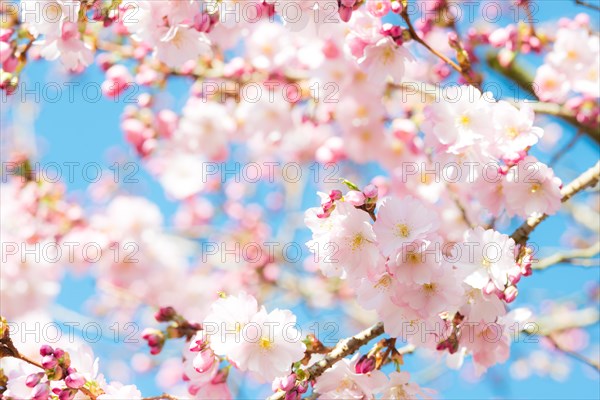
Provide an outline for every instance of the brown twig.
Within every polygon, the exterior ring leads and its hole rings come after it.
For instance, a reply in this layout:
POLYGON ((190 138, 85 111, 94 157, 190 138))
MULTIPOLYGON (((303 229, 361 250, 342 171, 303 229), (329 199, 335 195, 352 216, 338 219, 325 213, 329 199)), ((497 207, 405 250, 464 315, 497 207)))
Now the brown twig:
MULTIPOLYGON (((533 77, 528 73, 524 67, 513 61, 509 66, 502 66, 498 60, 497 53, 490 53, 486 58, 488 65, 494 70, 514 82, 536 100, 539 100, 533 86, 533 77)), ((585 133, 597 143, 600 144, 600 129, 597 125, 593 126, 585 125, 580 123, 573 112, 560 105, 552 103, 532 102, 528 104, 537 112, 556 116, 585 133)))
MULTIPOLYGON (((583 173, 578 177, 567 185, 561 190, 562 198, 561 200, 563 203, 567 201, 573 196, 586 188, 595 186, 600 179, 600 162, 597 162, 594 166, 583 173)), ((548 214, 532 214, 511 236, 517 244, 524 244, 528 240, 531 233, 541 222, 547 218, 548 214)))
POLYGON ((565 348, 557 342, 551 334, 546 336, 545 336, 553 345, 556 349, 565 354, 573 358, 586 364, 600 372, 600 364, 598 361, 592 360, 576 352, 569 350, 565 348))
POLYGON ((552 156, 551 160, 549 161, 548 165, 552 167, 554 165, 574 146, 581 137, 583 133, 580 129, 569 141, 568 143, 552 156))
POLYGON ((462 69, 459 65, 441 53, 434 49, 419 36, 414 27, 412 23, 408 14, 408 7, 405 7, 400 14, 405 22, 410 33, 412 38, 426 48, 433 54, 448 64, 454 69, 462 75, 464 71, 462 69))
MULTIPOLYGON (((334 349, 330 352, 321 360, 316 362, 306 369, 305 372, 310 380, 318 377, 329 368, 342 359, 356 352, 360 347, 384 333, 384 327, 382 322, 379 322, 353 336, 344 339, 338 342, 334 349)), ((269 400, 279 400, 285 397, 285 391, 280 391, 269 397, 269 400)))
POLYGON ((590 8, 597 11, 600 11, 600 5, 591 4, 590 2, 582 0, 575 0, 575 2, 578 6, 579 5, 590 8))
MULTIPOLYGON (((591 258, 600 254, 600 242, 597 243, 589 247, 581 249, 577 249, 562 253, 557 253, 551 256, 541 259, 539 262, 532 265, 532 269, 541 270, 545 269, 553 265, 563 263, 572 263, 578 259, 585 258, 591 258)), ((597 260, 595 263, 591 263, 586 266, 598 266, 600 265, 597 260)), ((583 265, 582 263, 577 265, 583 265)))

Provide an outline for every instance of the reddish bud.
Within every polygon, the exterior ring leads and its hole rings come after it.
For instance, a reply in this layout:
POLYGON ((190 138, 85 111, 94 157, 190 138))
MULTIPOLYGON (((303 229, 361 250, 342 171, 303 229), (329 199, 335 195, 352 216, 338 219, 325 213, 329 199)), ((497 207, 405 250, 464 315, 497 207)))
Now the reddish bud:
POLYGON ((365 374, 370 372, 374 370, 376 365, 376 361, 374 357, 363 355, 358 361, 355 366, 355 372, 359 374, 365 374))

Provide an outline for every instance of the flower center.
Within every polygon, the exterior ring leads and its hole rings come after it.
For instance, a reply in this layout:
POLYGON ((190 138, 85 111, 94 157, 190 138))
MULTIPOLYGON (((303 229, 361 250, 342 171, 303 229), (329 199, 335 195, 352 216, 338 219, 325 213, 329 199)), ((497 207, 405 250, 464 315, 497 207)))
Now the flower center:
POLYGON ((390 64, 388 63, 393 62, 394 58, 394 52, 392 48, 388 47, 384 49, 382 53, 382 64, 385 65, 390 64))
POLYGON ((404 238, 408 238, 410 234, 410 228, 405 224, 401 223, 396 225, 396 229, 395 234, 396 236, 404 238))
POLYGON ((536 183, 531 186, 530 192, 533 194, 537 192, 541 189, 541 185, 538 183, 536 183))
POLYGON ((365 239, 363 235, 359 233, 358 233, 356 234, 355 234, 351 241, 351 249, 354 250, 360 249, 363 245, 365 241, 365 239))
POLYGON ((464 127, 468 126, 471 122, 471 118, 467 115, 464 115, 464 114, 457 117, 457 124, 464 127))
POLYGON ((267 350, 271 349, 273 344, 273 343, 269 338, 265 337, 261 337, 259 341, 259 345, 262 349, 267 350))
POLYGON ((507 134, 509 138, 514 139, 519 135, 519 131, 514 127, 511 127, 507 129, 507 134))
POLYGON ((481 263, 483 267, 490 268, 492 264, 492 263, 488 258, 484 256, 482 259, 481 263))
POLYGON ((434 283, 427 283, 429 284, 425 284, 422 286, 425 293, 425 294, 430 295, 436 292, 437 290, 437 285, 434 283))
POLYGON ((385 275, 375 284, 374 288, 379 289, 387 289, 391 284, 392 280, 390 276, 389 275, 385 275))
POLYGON ((406 256, 406 262, 411 265, 420 264, 420 254, 415 252, 408 252, 406 256))

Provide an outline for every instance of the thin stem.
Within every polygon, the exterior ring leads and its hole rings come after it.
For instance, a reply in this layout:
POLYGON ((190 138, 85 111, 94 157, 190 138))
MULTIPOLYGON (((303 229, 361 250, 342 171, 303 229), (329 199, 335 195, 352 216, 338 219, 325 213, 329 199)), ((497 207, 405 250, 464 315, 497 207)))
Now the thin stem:
POLYGON ((576 135, 575 134, 564 147, 554 154, 548 164, 548 165, 552 167, 554 165, 573 147, 581 137, 584 133, 580 130, 579 130, 576 135))
MULTIPOLYGON (((596 257, 600 252, 600 242, 597 243, 589 247, 581 249, 577 249, 562 253, 557 253, 551 256, 541 259, 540 262, 533 264, 532 268, 538 270, 542 270, 554 265, 562 263, 571 263, 579 259, 596 257)), ((599 266, 598 261, 590 263, 588 266, 599 266)), ((581 266, 585 264, 577 264, 581 266)))
MULTIPOLYGON (((353 336, 343 339, 335 346, 333 350, 326 355, 322 360, 316 362, 306 369, 305 372, 308 376, 309 379, 315 379, 336 363, 345 357, 354 353, 362 346, 377 337, 384 333, 384 327, 382 322, 379 322, 353 336)), ((268 400, 279 400, 285 397, 285 391, 279 391, 271 396, 268 400)))
POLYGON ((441 59, 462 75, 463 71, 461 67, 456 63, 441 53, 434 49, 421 38, 416 31, 411 21, 406 6, 400 14, 407 26, 412 38, 419 43, 429 50, 434 55, 441 59))
POLYGON ((600 364, 598 361, 592 360, 576 352, 569 350, 565 348, 556 341, 551 334, 546 336, 556 349, 557 350, 595 369, 600 373, 600 364))
MULTIPOLYGON (((490 53, 486 58, 488 65, 497 72, 501 74, 505 77, 513 81, 536 100, 539 100, 535 92, 532 84, 534 80, 532 76, 528 73, 524 67, 513 61, 509 66, 502 66, 498 60, 497 53, 490 53)), ((567 109, 560 105, 551 103, 535 103, 533 102, 528 104, 537 112, 556 116, 560 118, 571 125, 576 127, 584 132, 597 143, 600 144, 600 129, 596 126, 590 126, 582 124, 577 120, 575 115, 572 111, 567 109)))
POLYGON ((579 5, 590 8, 597 11, 600 11, 600 7, 599 5, 591 4, 590 2, 582 0, 575 0, 575 2, 578 6, 579 5))
MULTIPOLYGON (((600 179, 600 162, 597 162, 593 167, 589 169, 567 185, 561 190, 562 198, 561 200, 563 203, 567 201, 573 196, 586 188, 595 186, 600 179)), ((541 215, 538 213, 532 215, 510 236, 514 239, 516 243, 525 244, 533 230, 544 220, 549 216, 546 214, 541 215)))

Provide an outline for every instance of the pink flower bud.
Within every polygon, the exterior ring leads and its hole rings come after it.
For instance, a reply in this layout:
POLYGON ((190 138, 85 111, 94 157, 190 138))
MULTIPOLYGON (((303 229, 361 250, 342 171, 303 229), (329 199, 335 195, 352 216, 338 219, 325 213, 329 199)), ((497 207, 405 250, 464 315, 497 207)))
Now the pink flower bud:
POLYGON ((348 22, 351 18, 353 11, 353 9, 352 8, 341 5, 340 4, 339 11, 340 19, 345 22, 348 22))
POLYGON ((66 386, 72 389, 78 389, 82 387, 85 383, 86 381, 82 374, 76 373, 71 373, 73 374, 69 374, 65 379, 65 382, 66 386))
POLYGON ((169 306, 167 307, 161 307, 155 314, 154 318, 159 322, 168 322, 172 320, 177 314, 174 308, 169 306))
POLYGON ((514 286, 510 286, 505 289, 504 294, 504 300, 508 303, 509 303, 513 302, 516 298, 518 294, 518 289, 514 286))
POLYGON ((215 356, 212 350, 209 348, 202 351, 194 358, 193 363, 194 368, 197 372, 202 373, 209 371, 215 362, 216 361, 215 356))
POLYGON ((77 392, 77 390, 64 389, 59 392, 58 397, 59 400, 72 400, 77 392))
POLYGON ((400 1, 394 0, 391 3, 391 11, 398 14, 402 12, 402 4, 400 1))
POLYGON ((56 348, 54 351, 53 355, 58 359, 60 359, 65 355, 65 351, 64 350, 60 348, 56 348))
POLYGON ((335 189, 330 192, 329 196, 332 201, 340 200, 343 196, 342 192, 339 190, 335 189))
POLYGON ((346 7, 352 8, 356 4, 357 0, 341 0, 341 4, 346 7))
POLYGON ((345 200, 349 203, 356 207, 358 207, 362 206, 365 202, 366 197, 365 196, 362 192, 352 190, 354 191, 349 191, 344 197, 345 200))
POLYGON ((4 63, 10 56, 12 53, 12 49, 9 43, 2 41, 0 41, 0 63, 4 63))
POLYGON ((34 388, 41 380, 45 375, 42 371, 38 373, 30 374, 26 379, 25 383, 27 387, 34 388))
POLYGON ((211 20, 209 15, 205 13, 199 13, 194 16, 194 27, 197 31, 206 33, 210 31, 211 25, 211 20))
POLYGON ((490 280, 483 289, 483 293, 487 295, 488 295, 492 294, 496 292, 496 288, 493 282, 490 280))
POLYGON ((47 370, 50 369, 54 369, 58 364, 58 360, 52 355, 47 355, 49 356, 44 356, 42 359, 42 367, 47 370))
POLYGON ((42 345, 40 348, 40 355, 43 356, 52 355, 54 351, 52 347, 48 345, 42 345))
POLYGON ((0 41, 8 42, 14 31, 13 29, 4 28, 0 28, 0 41))
POLYGON ((374 370, 376 365, 376 361, 374 357, 366 356, 368 355, 363 355, 358 361, 355 366, 355 372, 359 374, 365 374, 370 372, 374 370))
POLYGON ((33 390, 31 394, 31 399, 34 400, 47 400, 49 396, 50 390, 49 385, 46 381, 45 383, 38 384, 33 390))
POLYGON ((363 192, 366 198, 373 199, 377 198, 378 196, 378 187, 373 184, 368 184, 363 190, 363 192))
POLYGON ((520 269, 516 271, 511 271, 508 275, 508 279, 510 283, 510 284, 515 285, 520 281, 522 275, 520 269))
POLYGON ((273 391, 276 392, 279 390, 285 391, 287 392, 294 388, 297 378, 296 374, 293 373, 289 375, 284 377, 278 377, 273 381, 272 386, 273 391))

